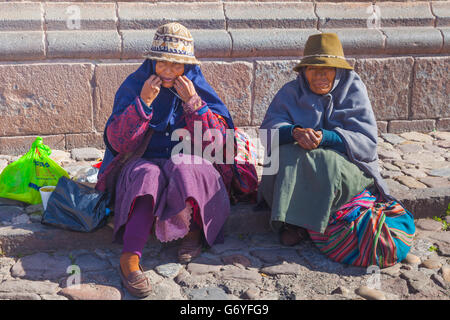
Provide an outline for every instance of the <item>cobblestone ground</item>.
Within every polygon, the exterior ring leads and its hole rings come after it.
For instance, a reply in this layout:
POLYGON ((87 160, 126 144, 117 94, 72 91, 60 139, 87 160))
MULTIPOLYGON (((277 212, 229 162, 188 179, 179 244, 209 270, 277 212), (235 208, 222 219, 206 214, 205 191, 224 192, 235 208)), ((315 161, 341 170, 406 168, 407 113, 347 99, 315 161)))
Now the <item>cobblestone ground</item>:
MULTIPOLYGON (((153 293, 145 299, 167 300, 171 299, 190 300, 214 299, 225 300, 249 299, 254 300, 331 300, 388 299, 399 300, 422 299, 450 299, 450 228, 444 231, 446 223, 450 224, 450 217, 446 216, 442 222, 431 219, 416 219, 417 230, 412 249, 406 260, 386 269, 354 267, 333 262, 324 256, 308 239, 294 247, 281 246, 275 233, 227 234, 225 242, 204 250, 202 255, 189 264, 178 264, 176 256, 178 242, 162 244, 152 238, 143 252, 142 264, 153 285, 153 293)), ((94 249, 60 250, 55 251, 39 250, 26 254, 0 255, 0 299, 31 299, 35 300, 70 299, 134 299, 121 285, 118 269, 121 246, 109 244, 94 249)), ((450 186, 450 132, 434 132, 429 134, 411 133, 381 135, 379 139, 379 152, 382 175, 393 190, 444 187, 450 186)), ((52 155, 73 177, 90 182, 95 175, 91 165, 102 157, 102 151, 94 149, 80 149, 69 152, 54 150, 52 155)), ((24 207, 0 204, 0 229, 39 224, 42 211, 41 205, 24 207)), ((0 155, 0 170, 18 157, 0 155)))
MULTIPOLYGON (((387 269, 369 269, 349 266, 333 262, 322 255, 309 240, 294 247, 280 246, 277 236, 272 233, 227 236, 224 243, 216 245, 187 265, 177 263, 176 255, 177 243, 164 245, 151 240, 143 253, 142 264, 153 285, 153 293, 145 299, 170 300, 174 299, 187 300, 217 299, 221 300, 252 299, 264 300, 269 299, 281 300, 298 299, 318 300, 371 299, 450 299, 450 231, 441 231, 442 225, 434 220, 421 219, 417 221, 418 231, 412 250, 405 261, 387 269)), ((49 252, 38 252, 24 256, 0 256, 0 299, 133 299, 121 285, 118 269, 121 248, 117 246, 92 250, 64 250, 49 252), (78 283, 76 275, 80 275, 80 287, 70 286, 78 283), (71 276, 72 271, 81 272, 71 276)))

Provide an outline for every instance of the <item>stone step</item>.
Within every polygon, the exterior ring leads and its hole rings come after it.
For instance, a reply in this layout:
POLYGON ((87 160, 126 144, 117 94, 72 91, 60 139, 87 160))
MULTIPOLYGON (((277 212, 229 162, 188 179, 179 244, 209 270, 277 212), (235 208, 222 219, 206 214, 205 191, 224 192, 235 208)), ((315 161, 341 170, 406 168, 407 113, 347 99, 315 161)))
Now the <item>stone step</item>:
POLYGON ((266 2, 200 2, 177 3, 178 10, 173 10, 173 3, 155 2, 80 3, 58 3, 16 2, 0 2, 0 60, 31 60, 67 58, 112 59, 140 59, 151 43, 155 29, 167 21, 177 21, 198 32, 193 36, 196 40, 196 56, 212 58, 218 55, 222 57, 259 56, 299 56, 306 40, 305 34, 327 31, 337 32, 342 39, 345 54, 448 53, 449 47, 448 27, 450 23, 448 1, 429 2, 384 2, 373 5, 366 2, 315 3, 309 2, 297 3, 290 1, 266 2), (219 53, 215 48, 215 44, 220 46, 219 53))
MULTIPOLYGON (((113 237, 113 217, 109 219, 107 225, 91 233, 85 233, 65 230, 42 224, 39 219, 33 218, 25 223, 3 225, 2 222, 22 215, 26 212, 25 207, 12 201, 9 203, 0 204, 0 252, 7 256, 26 255, 42 251, 91 249, 109 247, 118 245, 112 243, 113 237)), ((271 230, 268 223, 271 214, 268 210, 258 211, 253 210, 254 204, 239 204, 233 206, 230 216, 224 228, 225 233, 243 234, 267 232, 271 230)))
MULTIPOLYGON (((121 247, 117 244, 112 244, 112 217, 108 225, 92 233, 83 233, 64 230, 44 225, 34 219, 32 223, 5 225, 0 225, 0 249, 4 255, 13 256, 28 255, 36 252, 60 250, 94 249, 98 248, 121 247)), ((430 218, 444 214, 450 201, 450 188, 430 188, 426 189, 409 190, 405 192, 398 192, 394 194, 416 218, 430 218)), ((255 204, 241 203, 232 206, 232 211, 224 227, 225 234, 250 234, 270 232, 269 220, 270 216, 270 210, 255 210, 255 204)), ((7 202, 0 203, 0 221, 25 213, 25 206, 12 202, 7 202)))

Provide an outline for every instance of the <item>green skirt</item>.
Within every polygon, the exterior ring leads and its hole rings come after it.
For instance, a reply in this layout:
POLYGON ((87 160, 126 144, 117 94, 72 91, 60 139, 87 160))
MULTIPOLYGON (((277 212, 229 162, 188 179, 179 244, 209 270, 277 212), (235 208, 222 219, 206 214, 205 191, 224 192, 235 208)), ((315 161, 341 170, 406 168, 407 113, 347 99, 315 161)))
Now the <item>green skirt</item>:
POLYGON ((279 171, 273 175, 263 175, 258 192, 258 200, 264 199, 271 208, 271 226, 274 230, 278 230, 286 223, 298 226, 317 232, 323 233, 327 227, 330 215, 366 188, 372 188, 374 184, 374 179, 364 173, 344 155, 331 149, 318 148, 310 151, 305 150, 296 143, 282 145, 277 149, 272 150, 272 155, 279 150, 279 171))

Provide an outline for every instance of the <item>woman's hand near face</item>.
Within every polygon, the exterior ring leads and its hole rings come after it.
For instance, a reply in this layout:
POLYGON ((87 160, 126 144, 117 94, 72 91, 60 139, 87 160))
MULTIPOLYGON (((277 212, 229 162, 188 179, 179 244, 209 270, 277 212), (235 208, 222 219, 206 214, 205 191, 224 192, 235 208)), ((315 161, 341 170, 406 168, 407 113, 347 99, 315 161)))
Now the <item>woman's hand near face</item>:
POLYGON ((174 86, 178 94, 185 104, 186 103, 194 96, 198 94, 197 93, 193 84, 187 77, 183 75, 184 76, 179 76, 175 81, 174 86))
POLYGON ((295 128, 292 133, 293 137, 298 143, 301 147, 307 150, 309 150, 316 149, 319 145, 322 140, 322 132, 320 131, 316 131, 310 128, 305 129, 303 128, 295 128))
POLYGON ((140 96, 145 103, 146 103, 149 107, 159 93, 162 82, 159 76, 155 75, 151 75, 145 82, 142 88, 140 96))

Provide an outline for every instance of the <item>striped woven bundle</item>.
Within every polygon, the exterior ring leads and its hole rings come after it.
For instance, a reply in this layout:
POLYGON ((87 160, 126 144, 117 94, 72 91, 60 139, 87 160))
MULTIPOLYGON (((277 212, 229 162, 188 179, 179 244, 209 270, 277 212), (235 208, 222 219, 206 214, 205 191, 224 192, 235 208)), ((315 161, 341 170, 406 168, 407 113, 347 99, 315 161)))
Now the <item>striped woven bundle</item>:
POLYGON ((257 165, 257 156, 256 149, 254 145, 248 135, 243 131, 238 128, 235 128, 235 136, 236 140, 237 152, 235 157, 235 161, 239 162, 244 163, 248 162, 255 166, 257 165))
POLYGON ((383 203, 377 202, 375 197, 368 191, 364 190, 330 217, 329 225, 323 234, 307 230, 312 240, 319 249, 332 260, 351 265, 365 267, 372 265, 377 265, 381 268, 389 267, 403 260, 406 256, 411 246, 415 231, 414 220, 412 214, 395 201, 383 203))

